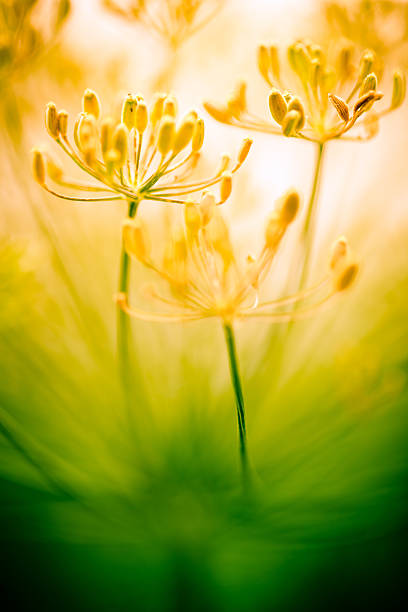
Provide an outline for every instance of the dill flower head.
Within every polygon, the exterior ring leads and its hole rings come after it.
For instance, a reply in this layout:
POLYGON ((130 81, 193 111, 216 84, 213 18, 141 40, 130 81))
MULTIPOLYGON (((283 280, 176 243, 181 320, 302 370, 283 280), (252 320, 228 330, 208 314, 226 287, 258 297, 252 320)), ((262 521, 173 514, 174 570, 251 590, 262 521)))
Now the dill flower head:
POLYGON ((377 58, 372 51, 366 50, 356 62, 354 48, 349 45, 342 48, 332 57, 325 53, 322 47, 307 41, 297 41, 287 49, 288 70, 282 70, 278 47, 261 45, 258 50, 258 69, 270 88, 269 99, 269 109, 272 123, 256 116, 249 112, 246 99, 246 83, 240 83, 229 99, 226 106, 221 107, 205 102, 206 111, 218 121, 247 129, 299 138, 320 143, 343 137, 353 129, 363 125, 364 132, 345 137, 349 139, 368 139, 376 134, 380 118, 401 105, 405 96, 405 77, 399 72, 394 72, 392 97, 388 105, 377 111, 378 103, 384 96, 378 91, 379 71, 377 58))
POLYGON ((177 121, 177 101, 172 95, 157 94, 149 109, 141 95, 128 95, 123 102, 121 119, 101 118, 101 106, 97 93, 86 89, 82 100, 83 110, 74 123, 72 141, 68 135, 68 113, 63 110, 58 111, 54 103, 48 103, 46 110, 46 126, 50 135, 68 156, 74 162, 95 181, 90 183, 78 182, 66 177, 63 171, 50 156, 36 149, 33 155, 33 172, 37 182, 49 192, 64 199, 79 201, 106 201, 123 199, 138 202, 148 200, 159 202, 184 203, 186 196, 218 184, 220 193, 218 203, 222 203, 229 197, 232 187, 232 176, 244 162, 252 143, 250 139, 244 140, 234 164, 226 154, 222 158, 219 168, 211 177, 193 182, 186 180, 195 168, 199 160, 204 138, 204 122, 193 109, 177 121), (70 194, 57 192, 47 184, 47 180, 68 190, 70 194), (86 191, 99 192, 91 197, 83 195, 86 191))
POLYGON ((262 302, 259 296, 260 289, 267 276, 284 235, 296 216, 299 208, 299 195, 294 191, 289 191, 277 204, 266 225, 263 245, 257 258, 249 255, 242 261, 236 256, 231 240, 228 226, 216 204, 215 196, 209 192, 203 193, 200 206, 187 203, 184 208, 184 222, 172 230, 168 241, 158 253, 153 252, 146 228, 140 218, 125 221, 123 232, 124 245, 127 252, 155 274, 161 285, 148 287, 148 297, 165 307, 165 312, 147 311, 129 306, 126 293, 121 293, 116 297, 120 307, 128 314, 147 321, 191 321, 211 317, 218 317, 227 322, 235 318, 263 317, 277 322, 308 316, 335 294, 348 288, 355 278, 358 267, 344 238, 340 238, 334 245, 330 260, 330 271, 318 285, 294 295, 262 302), (288 312, 284 308, 299 303, 309 304, 304 308, 288 312))
POLYGON ((70 0, 61 0, 52 3, 42 0, 9 0, 1 2, 0 11, 0 81, 11 78, 11 76, 22 70, 40 53, 51 43, 69 14, 70 6, 70 0))
POLYGON ((225 0, 103 0, 104 6, 110 11, 123 17, 128 21, 136 21, 153 31, 175 48, 181 46, 187 38, 203 27, 213 18, 223 5, 225 0))
POLYGON ((342 36, 363 48, 368 48, 372 49, 381 56, 386 56, 400 51, 402 46, 407 42, 408 30, 408 3, 404 1, 382 0, 354 0, 350 3, 338 2, 326 2, 325 7, 325 16, 332 34, 342 36))

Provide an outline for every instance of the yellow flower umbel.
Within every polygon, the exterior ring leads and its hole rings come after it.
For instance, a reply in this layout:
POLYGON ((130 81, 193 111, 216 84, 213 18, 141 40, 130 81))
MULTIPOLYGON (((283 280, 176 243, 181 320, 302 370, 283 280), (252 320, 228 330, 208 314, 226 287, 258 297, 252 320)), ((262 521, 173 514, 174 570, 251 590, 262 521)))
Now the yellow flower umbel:
POLYGON ((289 321, 310 316, 333 296, 349 287, 355 278, 358 267, 344 238, 340 238, 335 244, 331 255, 329 271, 318 285, 296 294, 273 300, 262 300, 259 294, 286 231, 296 216, 299 206, 299 195, 291 190, 279 202, 266 225, 264 243, 257 257, 248 256, 243 262, 236 256, 230 238, 228 226, 216 206, 216 198, 209 192, 204 193, 199 207, 186 203, 184 211, 184 223, 174 230, 169 240, 158 253, 154 252, 145 227, 139 219, 126 221, 123 230, 124 245, 127 252, 155 274, 162 287, 149 286, 148 297, 160 305, 163 310, 145 310, 129 305, 126 293, 119 293, 117 301, 124 312, 141 320, 160 322, 190 322, 212 317, 219 317, 224 327, 230 361, 231 373, 236 399, 241 450, 244 474, 247 467, 244 403, 238 367, 232 323, 237 319, 259 318, 277 322, 289 321), (304 304, 292 312, 285 311, 289 305, 304 304))
MULTIPOLYGON (((50 102, 46 109, 46 126, 49 134, 75 164, 81 168, 94 182, 78 181, 66 177, 63 171, 48 154, 35 149, 33 157, 33 173, 38 183, 48 192, 62 199, 78 202, 126 201, 128 205, 128 217, 133 218, 141 201, 148 200, 157 203, 169 203, 184 204, 193 194, 211 186, 219 185, 219 196, 216 204, 221 204, 229 197, 232 187, 232 177, 245 160, 251 145, 250 139, 244 140, 234 164, 228 156, 223 156, 219 167, 210 178, 189 182, 188 178, 195 168, 200 157, 204 136, 204 123, 193 110, 177 121, 177 103, 173 95, 157 94, 149 109, 142 96, 128 95, 123 103, 121 119, 101 118, 101 106, 97 93, 86 89, 83 98, 83 110, 75 121, 72 140, 68 134, 68 114, 50 102), (51 184, 61 187, 63 191, 58 191, 51 184)), ((126 251, 122 250, 120 268, 119 291, 127 293, 129 274, 129 259, 126 251)), ((126 318, 120 310, 118 332, 119 354, 127 355, 127 343, 126 318)))
POLYGON ((125 18, 127 22, 136 21, 155 32, 174 48, 178 48, 192 35, 207 24, 217 13, 226 0, 103 0, 104 6, 109 10, 125 18))
POLYGON ((219 121, 247 129, 299 138, 322 144, 330 140, 346 137, 364 140, 375 135, 379 119, 401 105, 405 96, 405 79, 400 72, 394 73, 393 92, 388 105, 377 112, 378 103, 384 96, 378 89, 377 59, 374 53, 367 49, 356 63, 352 46, 342 47, 333 58, 329 58, 321 46, 307 42, 299 41, 289 47, 287 53, 289 69, 283 72, 277 46, 261 45, 258 49, 258 69, 270 88, 269 99, 269 109, 272 122, 257 117, 248 111, 246 100, 246 83, 241 83, 230 97, 226 106, 221 107, 205 102, 206 111, 219 121), (352 129, 361 126, 365 128, 363 134, 348 134, 352 129))
POLYGON ((299 285, 301 289, 307 279, 311 248, 313 241, 317 199, 324 151, 327 141, 341 139, 366 141, 377 133, 380 118, 402 105, 405 95, 405 77, 399 72, 394 72, 392 94, 387 106, 378 108, 383 95, 378 90, 379 75, 377 69, 378 63, 373 51, 365 51, 356 63, 353 48, 348 46, 342 48, 331 58, 320 45, 299 41, 290 46, 287 51, 288 69, 283 70, 277 47, 261 45, 258 50, 258 65, 260 73, 270 88, 268 101, 270 120, 260 118, 249 112, 246 99, 246 83, 240 83, 225 106, 216 106, 210 102, 204 105, 208 113, 220 122, 247 129, 301 139, 315 143, 317 153, 312 190, 307 208, 301 233, 302 263, 299 285))

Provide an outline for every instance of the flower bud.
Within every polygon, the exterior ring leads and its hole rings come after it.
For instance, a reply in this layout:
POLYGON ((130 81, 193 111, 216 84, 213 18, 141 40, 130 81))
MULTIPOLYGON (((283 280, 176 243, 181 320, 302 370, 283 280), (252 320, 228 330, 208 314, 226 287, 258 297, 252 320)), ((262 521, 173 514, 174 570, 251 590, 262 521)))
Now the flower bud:
POLYGON ((165 97, 166 99, 166 94, 156 94, 152 103, 150 111, 150 121, 153 127, 156 125, 161 118, 163 114, 163 108, 165 97))
POLYGON ((269 97, 269 107, 271 114, 273 118, 277 123, 281 125, 284 118, 287 112, 287 104, 282 94, 279 90, 275 88, 271 90, 269 97))
POLYGON ((352 261, 345 264, 339 271, 336 275, 334 284, 335 290, 339 292, 343 291, 347 289, 351 286, 355 279, 357 275, 359 267, 356 262, 352 261))
POLYGON ((396 71, 393 76, 393 88, 392 93, 391 108, 393 109, 397 108, 401 105, 404 100, 406 91, 406 84, 405 77, 400 71, 396 71))
POLYGON ((348 252, 348 244, 347 240, 343 235, 336 240, 332 246, 331 250, 330 261, 330 268, 333 270, 338 266, 339 262, 343 261, 348 252))
POLYGON ((136 218, 137 219, 129 219, 124 222, 123 227, 123 240, 125 251, 143 263, 148 259, 149 253, 149 247, 146 233, 141 223, 140 219, 136 218))
POLYGON ((182 151, 188 145, 192 138, 194 132, 195 126, 195 121, 188 116, 183 119, 179 128, 176 133, 174 143, 173 150, 173 154, 176 155, 182 151))
POLYGON ((48 132, 52 138, 58 138, 59 133, 58 130, 58 116, 56 107, 54 103, 51 102, 46 105, 45 123, 48 132))
POLYGON ((373 73, 371 73, 366 76, 360 89, 359 95, 361 96, 370 91, 375 91, 377 88, 377 84, 378 84, 376 75, 373 73))
POLYGON ((128 153, 128 137, 129 135, 128 130, 125 124, 121 122, 116 128, 113 135, 113 149, 118 155, 116 163, 117 167, 122 167, 125 163, 127 159, 128 153))
POLYGON ((143 100, 139 100, 135 112, 135 128, 139 133, 143 133, 146 129, 148 122, 148 113, 146 104, 143 100))
POLYGON ((101 113, 101 106, 99 98, 95 92, 89 89, 86 89, 83 96, 82 102, 83 112, 89 114, 93 115, 97 120, 101 113))
POLYGON ((252 146, 253 142, 253 140, 249 138, 245 138, 243 141, 237 157, 238 163, 240 165, 242 165, 246 159, 252 146))
POLYGON ((202 147, 204 139, 204 122, 202 119, 198 119, 195 124, 193 133, 192 142, 192 150, 195 152, 199 151, 202 147))
POLYGON ((334 94, 329 94, 329 98, 332 104, 336 110, 339 116, 344 122, 348 122, 349 120, 349 109, 347 104, 343 99, 339 97, 334 94))
POLYGON ((129 131, 135 127, 135 122, 136 110, 138 103, 138 99, 130 94, 124 99, 122 106, 121 118, 121 122, 126 126, 129 131))
POLYGON ((288 112, 282 122, 282 130, 284 135, 288 137, 295 135, 298 130, 298 126, 302 119, 301 114, 297 110, 293 110, 288 112))
POLYGON ((67 111, 63 110, 62 110, 58 112, 57 121, 58 119, 58 129, 59 133, 63 138, 67 138, 68 120, 68 115, 67 111))
POLYGON ((269 74, 270 67, 270 57, 268 49, 265 45, 261 45, 258 47, 257 58, 258 64, 258 68, 263 78, 270 84, 269 74))
POLYGON ((45 184, 45 163, 43 154, 38 149, 34 149, 33 152, 32 166, 34 179, 42 186, 45 184))
POLYGON ((232 189, 232 174, 229 172, 223 172, 220 183, 220 199, 221 203, 225 202, 229 197, 231 193, 232 189))
POLYGON ((209 222, 214 214, 216 203, 215 197, 212 193, 207 191, 203 195, 200 204, 201 222, 202 226, 206 226, 209 222))
POLYGON ((159 130, 157 143, 157 147, 162 156, 166 156, 173 148, 174 143, 175 139, 176 131, 175 121, 173 117, 169 116, 163 116, 161 121, 159 130))

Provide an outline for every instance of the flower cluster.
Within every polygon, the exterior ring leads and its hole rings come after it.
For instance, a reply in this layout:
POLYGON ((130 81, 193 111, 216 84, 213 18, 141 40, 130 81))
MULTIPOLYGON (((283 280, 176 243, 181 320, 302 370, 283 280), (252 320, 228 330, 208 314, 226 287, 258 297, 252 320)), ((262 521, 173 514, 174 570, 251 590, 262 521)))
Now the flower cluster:
POLYGON ((216 14, 224 4, 224 0, 103 0, 104 6, 111 11, 123 17, 128 21, 137 21, 156 33, 170 44, 174 48, 181 46, 185 40, 209 22, 216 14))
POLYGON ((258 117, 248 111, 246 97, 246 83, 240 83, 229 99, 226 106, 216 106, 211 103, 205 103, 206 111, 218 121, 247 129, 300 138, 319 143, 343 137, 363 120, 364 132, 356 136, 350 135, 345 138, 368 139, 376 134, 380 118, 401 105, 405 95, 405 78, 399 71, 394 73, 392 95, 388 106, 377 111, 377 103, 384 95, 378 91, 379 71, 375 54, 367 49, 356 63, 354 59, 354 48, 349 45, 342 47, 331 61, 321 46, 305 41, 299 41, 288 47, 287 57, 290 70, 283 72, 277 46, 261 45, 258 50, 258 65, 260 73, 270 88, 269 108, 273 123, 258 117))
POLYGON ((261 317, 277 322, 307 317, 335 294, 348 288, 355 278, 358 268, 345 239, 341 237, 334 245, 330 262, 330 272, 318 285, 294 295, 270 301, 261 301, 259 297, 260 286, 266 278, 279 247, 288 227, 296 217, 299 207, 299 195, 294 191, 290 191, 279 201, 266 225, 263 247, 257 257, 249 255, 244 262, 235 256, 228 227, 220 211, 216 206, 215 197, 209 192, 204 193, 199 207, 186 203, 184 210, 184 223, 175 228, 160 254, 153 253, 146 228, 140 218, 125 221, 123 232, 124 245, 127 252, 155 274, 164 286, 162 291, 151 285, 148 289, 148 296, 166 307, 166 312, 146 311, 129 306, 127 295, 121 292, 117 297, 118 304, 128 314, 147 321, 193 321, 204 318, 217 317, 228 323, 235 318, 261 317), (306 307, 287 312, 288 306, 309 302, 306 307))
POLYGON ((97 93, 86 89, 83 98, 83 110, 76 119, 73 129, 73 142, 68 135, 68 115, 66 111, 57 109, 54 103, 48 103, 46 111, 46 126, 50 135, 69 157, 97 183, 78 182, 67 178, 62 170, 48 154, 35 149, 33 159, 33 169, 36 180, 50 193, 64 199, 78 201, 107 201, 124 199, 138 203, 142 200, 183 204, 190 195, 219 183, 219 204, 223 203, 230 195, 232 187, 232 176, 244 162, 252 143, 250 139, 244 139, 235 164, 227 154, 223 156, 218 170, 209 178, 192 182, 186 180, 196 167, 199 160, 204 138, 204 122, 193 109, 177 122, 177 101, 172 95, 157 94, 149 109, 141 95, 128 95, 123 102, 121 120, 116 121, 109 117, 101 119, 101 106, 97 93), (58 192, 47 184, 47 176, 55 184, 70 190, 70 194, 58 192), (84 192, 100 192, 86 198, 84 192))

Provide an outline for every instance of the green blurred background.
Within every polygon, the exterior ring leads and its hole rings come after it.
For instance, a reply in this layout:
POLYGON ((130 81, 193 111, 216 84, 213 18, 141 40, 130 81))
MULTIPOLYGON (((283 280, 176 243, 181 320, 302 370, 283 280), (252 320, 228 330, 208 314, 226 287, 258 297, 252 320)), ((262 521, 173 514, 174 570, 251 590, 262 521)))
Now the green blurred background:
MULTIPOLYGON (((26 18, 37 33, 18 63, 10 59, 22 46, 3 25, 0 80, 3 101, 1 146, 0 295, 0 448, 1 596, 7 610, 201 610, 272 611, 396 609, 406 601, 407 487, 408 270, 406 196, 408 185, 406 162, 407 106, 383 122, 379 136, 368 144, 334 143, 329 149, 323 184, 314 265, 317 278, 326 262, 327 247, 339 233, 347 233, 363 265, 357 286, 313 319, 297 323, 288 337, 286 327, 247 322, 235 326, 247 405, 248 441, 255 483, 249 497, 241 494, 234 409, 221 326, 215 320, 176 327, 133 321, 131 412, 122 393, 115 352, 115 293, 121 222, 126 212, 122 205, 71 205, 44 195, 30 177, 30 147, 42 141, 52 148, 43 129, 43 107, 50 98, 76 115, 84 87, 97 88, 106 110, 115 110, 124 91, 143 91, 147 98, 165 74, 184 109, 208 97, 221 99, 239 76, 249 79, 254 104, 263 109, 267 94, 256 72, 255 50, 259 41, 277 39, 286 42, 301 34, 326 39, 334 35, 320 2, 227 2, 211 23, 186 42, 170 63, 167 45, 138 23, 128 23, 91 0, 60 7, 59 3, 13 2, 36 12, 26 18)), ((261 236, 263 218, 277 196, 293 185, 307 197, 314 157, 307 144, 259 135, 227 209, 238 242, 250 246, 261 236)), ((235 150, 243 134, 206 120, 209 162, 222 150, 235 150)), ((271 281, 272 289, 284 283, 296 235, 288 238, 271 281)), ((381 48, 386 66, 407 65, 404 44, 381 48)), ((388 9, 388 30, 402 24, 402 16, 388 9)), ((134 285, 141 281, 141 271, 134 266, 134 285)), ((162 215, 142 204, 142 214, 162 215)), ((2 12, 14 3, 2 1, 2 12)))

